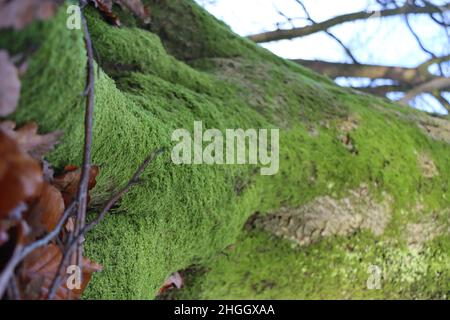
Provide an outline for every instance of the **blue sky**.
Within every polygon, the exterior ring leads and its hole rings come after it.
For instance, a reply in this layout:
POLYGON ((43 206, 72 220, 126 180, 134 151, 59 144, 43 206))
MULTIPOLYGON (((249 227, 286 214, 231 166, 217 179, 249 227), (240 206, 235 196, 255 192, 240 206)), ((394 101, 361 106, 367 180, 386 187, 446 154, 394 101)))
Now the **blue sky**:
MULTIPOLYGON (((351 22, 332 28, 332 32, 351 48, 354 55, 362 63, 367 63, 413 67, 428 59, 428 55, 420 50, 417 43, 400 18, 372 19, 368 22, 351 22)), ((289 17, 304 17, 301 7, 293 0, 217 0, 212 2, 197 0, 210 12, 218 18, 224 21, 237 33, 243 36, 276 29, 277 23, 281 23, 280 28, 288 28, 292 27, 278 11, 282 12, 289 17)), ((324 33, 320 33, 292 40, 285 40, 262 45, 279 56, 287 58, 317 59, 331 61, 350 62, 340 46, 324 33)), ((317 21, 325 20, 334 16, 356 11, 374 8, 372 0, 303 0, 312 17, 317 21)), ((413 16, 413 27, 423 40, 427 48, 440 55, 450 53, 450 46, 445 32, 425 16, 413 16)), ((418 101, 419 107, 428 111, 439 112, 446 112, 432 99, 425 97, 418 101)), ((292 23, 299 28, 307 23, 303 19, 298 19, 292 23)), ((337 82, 344 85, 348 82, 341 79, 337 82)))

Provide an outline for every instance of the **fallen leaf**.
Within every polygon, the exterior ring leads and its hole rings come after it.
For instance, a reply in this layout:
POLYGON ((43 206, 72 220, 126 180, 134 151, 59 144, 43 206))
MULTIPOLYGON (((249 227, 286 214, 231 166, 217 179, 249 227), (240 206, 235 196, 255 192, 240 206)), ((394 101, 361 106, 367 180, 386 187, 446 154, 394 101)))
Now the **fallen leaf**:
POLYGON ((91 0, 94 4, 95 6, 111 24, 118 26, 121 26, 120 18, 112 11, 112 8, 113 4, 111 0, 91 0))
MULTIPOLYGON (((12 63, 8 54, 5 50, 0 50, 0 116, 3 117, 7 116, 14 112, 18 104, 19 100, 21 84, 18 75, 18 71, 14 64, 12 63)), ((1 17, 0 22, 1 24, 1 17)))
POLYGON ((38 198, 26 214, 26 219, 32 230, 30 236, 35 238, 41 235, 44 231, 51 232, 56 226, 62 217, 65 209, 63 198, 60 191, 55 187, 46 182, 43 185, 42 190, 38 198))
POLYGON ((171 289, 175 288, 179 289, 183 287, 184 283, 184 282, 183 278, 179 272, 175 272, 168 278, 160 289, 159 291, 159 295, 160 295, 166 292, 171 289))
POLYGON ((91 0, 94 4, 104 15, 110 22, 119 27, 121 24, 119 17, 113 12, 113 5, 116 4, 120 6, 124 10, 128 10, 140 19, 144 24, 149 24, 151 20, 150 17, 149 8, 146 6, 144 6, 141 0, 91 0))
MULTIPOLYGON (((38 300, 47 298, 51 285, 56 274, 63 255, 61 249, 56 245, 51 244, 34 250, 24 261, 20 271, 19 284, 24 299, 38 300)), ((67 284, 69 274, 65 273, 60 286, 57 290, 55 298, 61 300, 76 299, 80 299, 83 292, 90 280, 93 273, 102 270, 102 266, 84 257, 82 261, 82 268, 83 280, 79 289, 68 289, 67 284)))
POLYGON ((114 0, 114 2, 121 6, 123 9, 127 9, 133 13, 136 16, 142 20, 142 22, 146 23, 146 24, 150 23, 150 17, 149 8, 143 5, 142 1, 140 0, 114 0))
POLYGON ((17 30, 23 28, 27 25, 36 20, 45 20, 53 16, 56 12, 60 4, 62 4, 63 0, 19 0, 0 0, 0 28, 13 28, 17 30))
POLYGON ((40 194, 43 183, 42 171, 39 163, 20 149, 16 141, 0 130, 0 209, 0 220, 10 217, 15 208, 32 199, 40 194))
MULTIPOLYGON (((65 205, 68 206, 72 201, 77 194, 80 181, 81 177, 81 168, 73 166, 66 166, 64 173, 54 178, 53 182, 54 186, 60 190, 64 200, 65 205)), ((90 170, 89 177, 88 189, 90 190, 94 188, 96 184, 96 178, 99 173, 99 166, 92 166, 90 170)))
POLYGON ((38 134, 38 125, 34 122, 30 122, 18 129, 16 129, 16 124, 12 121, 5 121, 0 124, 0 130, 12 137, 17 142, 20 147, 24 152, 28 152, 32 157, 38 160, 42 160, 43 156, 47 153, 54 149, 54 147, 57 143, 62 134, 62 131, 56 131, 46 134, 42 135, 38 134))

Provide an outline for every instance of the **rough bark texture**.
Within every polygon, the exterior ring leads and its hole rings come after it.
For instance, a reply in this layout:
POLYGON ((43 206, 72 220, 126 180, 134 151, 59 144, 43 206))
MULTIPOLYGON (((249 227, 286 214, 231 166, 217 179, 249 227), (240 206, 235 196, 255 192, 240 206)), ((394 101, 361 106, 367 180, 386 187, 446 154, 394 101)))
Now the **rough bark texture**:
MULTIPOLYGON (((96 87, 93 162, 101 166, 101 175, 94 193, 94 204, 104 199, 109 192, 123 185, 150 151, 163 146, 170 147, 172 130, 180 128, 192 129, 194 120, 202 120, 207 128, 280 128, 280 173, 264 178, 254 166, 175 166, 168 153, 158 159, 143 178, 143 182, 122 200, 120 205, 86 240, 87 254, 104 266, 104 272, 95 276, 85 298, 129 298, 152 299, 168 274, 194 264, 203 266, 210 272, 193 275, 180 296, 190 298, 315 298, 447 297, 449 288, 449 268, 448 209, 450 202, 450 148, 448 138, 448 119, 437 120, 419 112, 364 94, 338 87, 329 80, 291 62, 285 61, 237 36, 191 1, 154 0, 145 2, 151 6, 153 25, 149 31, 132 17, 118 11, 125 26, 119 29, 109 25, 91 8, 87 10, 89 26, 97 54, 98 76, 96 87), (243 228, 247 219, 256 212, 269 218, 280 211, 293 214, 299 224, 310 225, 338 221, 341 232, 330 231, 303 243, 301 249, 285 240, 275 224, 250 230, 243 228), (384 272, 382 290, 367 290, 368 268, 377 264, 384 272), (365 189, 358 208, 349 200, 362 185, 365 189), (236 244, 225 255, 219 253, 231 244, 236 244), (408 242, 420 242, 420 246, 410 246, 408 242), (382 224, 371 227, 374 219, 382 224)), ((64 9, 49 22, 39 22, 19 33, 8 32, 1 35, 0 45, 13 53, 33 48, 28 70, 22 81, 23 87, 19 109, 15 116, 17 121, 38 120, 44 130, 65 129, 64 141, 49 158, 56 166, 81 162, 83 131, 82 93, 84 89, 86 56, 81 32, 65 28, 66 13, 64 9)))

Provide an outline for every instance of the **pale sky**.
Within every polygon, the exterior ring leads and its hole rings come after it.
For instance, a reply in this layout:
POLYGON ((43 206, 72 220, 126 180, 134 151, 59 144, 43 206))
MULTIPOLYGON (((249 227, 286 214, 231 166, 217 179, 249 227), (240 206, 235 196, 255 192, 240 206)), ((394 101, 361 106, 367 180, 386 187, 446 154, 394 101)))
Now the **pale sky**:
MULTIPOLYGON (((430 58, 427 54, 421 51, 413 37, 401 19, 395 18, 372 19, 368 22, 351 22, 329 29, 337 36, 352 50, 354 56, 362 63, 367 63, 413 67, 430 58)), ((243 36, 276 29, 278 23, 282 23, 279 28, 288 28, 292 26, 278 11, 292 18, 299 18, 304 17, 302 8, 293 0, 217 0, 210 3, 206 0, 197 0, 211 13, 228 24, 237 33, 243 36)), ((292 40, 285 40, 262 45, 279 56, 291 59, 298 58, 345 62, 350 62, 340 46, 332 39, 324 33, 320 33, 292 40)), ((371 4, 373 0, 303 0, 312 17, 317 21, 325 20, 337 15, 374 8, 371 4)), ((450 46, 445 32, 425 16, 415 16, 413 20, 413 27, 423 40, 426 47, 439 55, 450 53, 450 46)), ((425 101, 418 103, 420 108, 430 111, 445 113, 444 109, 432 99, 424 97, 425 101)), ((307 23, 303 19, 298 19, 292 22, 299 28, 307 23)), ((347 81, 342 80, 337 82, 345 86, 347 81)))

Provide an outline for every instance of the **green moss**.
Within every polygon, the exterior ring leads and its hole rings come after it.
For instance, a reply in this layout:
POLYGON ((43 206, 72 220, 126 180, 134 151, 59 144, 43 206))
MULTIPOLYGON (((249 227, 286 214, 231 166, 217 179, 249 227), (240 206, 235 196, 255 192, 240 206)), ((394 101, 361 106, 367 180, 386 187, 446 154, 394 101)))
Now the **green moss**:
POLYGON ((447 254, 450 243, 448 238, 437 239, 423 250, 419 252, 409 251, 386 242, 380 241, 371 235, 364 233, 347 238, 331 238, 305 248, 294 247, 287 241, 274 238, 264 233, 252 232, 242 234, 235 246, 218 255, 202 268, 203 272, 188 272, 185 288, 175 293, 176 298, 185 299, 302 299, 447 299, 450 286, 450 259, 447 254), (371 270, 379 270, 380 290, 368 290, 368 284, 375 284, 370 277, 378 275, 371 270))
MULTIPOLYGON (((377 184, 376 192, 388 191, 395 199, 395 213, 384 240, 399 238, 401 226, 414 217, 411 209, 419 199, 427 210, 439 213, 450 204, 449 145, 428 139, 413 123, 396 113, 409 115, 417 112, 369 96, 359 95, 335 86, 327 79, 277 57, 232 33, 223 25, 190 1, 148 1, 152 6, 155 34, 141 28, 128 17, 129 27, 117 28, 109 25, 91 8, 87 13, 98 65, 96 84, 93 162, 101 166, 101 174, 93 195, 94 204, 102 202, 110 192, 125 184, 143 159, 155 148, 171 147, 170 135, 175 128, 192 129, 194 120, 202 120, 207 128, 280 128, 280 173, 270 177, 258 176, 253 166, 174 166, 167 152, 148 168, 141 183, 130 192, 86 241, 87 255, 104 265, 104 272, 95 275, 85 298, 126 298, 151 299, 160 285, 170 273, 193 264, 211 265, 210 258, 237 238, 245 221, 255 211, 265 212, 281 205, 298 206, 322 195, 341 196, 362 183, 377 184), (430 153, 441 175, 424 179, 417 164, 416 151, 430 153), (359 126, 348 134, 357 152, 350 152, 340 139, 340 124, 349 117, 357 117, 359 126)), ((62 143, 49 157, 54 166, 61 167, 69 163, 80 164, 83 136, 84 89, 86 60, 82 33, 65 29, 65 13, 62 9, 57 17, 45 23, 36 23, 20 33, 9 33, 0 39, 0 45, 16 52, 24 50, 31 44, 36 48, 24 77, 20 106, 14 117, 19 122, 37 120, 43 132, 62 128, 65 132, 62 143)), ((338 281, 332 280, 317 293, 310 292, 314 287, 305 287, 304 294, 339 296, 338 281)), ((328 240, 312 249, 326 266, 328 240)), ((287 246, 258 235, 257 242, 264 242, 273 251, 287 246)), ((359 241, 358 237, 336 243, 339 253, 335 265, 341 261, 343 243, 359 241)), ((440 250, 437 255, 427 256, 427 262, 440 266, 440 250)), ((287 259, 297 259, 299 252, 282 249, 287 259)), ((375 239, 369 238, 366 249, 376 253, 375 239)))

